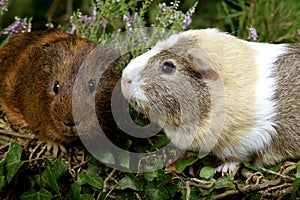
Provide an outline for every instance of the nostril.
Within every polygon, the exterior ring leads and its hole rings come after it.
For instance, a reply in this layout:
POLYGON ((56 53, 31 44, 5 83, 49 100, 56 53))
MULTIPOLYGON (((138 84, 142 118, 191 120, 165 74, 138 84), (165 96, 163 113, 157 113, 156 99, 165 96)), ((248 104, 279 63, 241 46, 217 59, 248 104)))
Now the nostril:
POLYGON ((127 79, 126 82, 127 84, 131 84, 132 82, 132 80, 131 79, 127 79))
POLYGON ((63 122, 65 126, 73 127, 74 126, 78 126, 80 122, 78 121, 74 121, 76 122, 63 122))

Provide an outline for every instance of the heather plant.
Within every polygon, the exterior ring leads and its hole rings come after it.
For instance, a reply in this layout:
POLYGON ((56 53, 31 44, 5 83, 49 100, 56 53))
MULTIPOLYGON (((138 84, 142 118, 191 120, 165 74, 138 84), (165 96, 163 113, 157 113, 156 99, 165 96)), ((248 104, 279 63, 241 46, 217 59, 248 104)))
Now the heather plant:
MULTIPOLYGON (((106 199, 110 198, 121 199, 188 199, 211 198, 218 199, 235 195, 237 199, 244 198, 255 199, 287 197, 295 199, 299 197, 300 175, 300 161, 288 162, 264 169, 245 162, 237 172, 223 176, 216 174, 214 167, 218 161, 210 155, 202 159, 189 152, 167 168, 141 174, 137 173, 123 172, 108 167, 102 164, 80 147, 72 147, 68 155, 63 155, 62 158, 54 159, 45 153, 43 148, 38 144, 27 144, 29 136, 16 133, 1 123, 0 132, 0 152, 7 155, 1 156, 0 169, 0 198, 43 199, 106 199), (7 132, 11 133, 11 137, 8 136, 7 132)), ((121 47, 132 47, 134 44, 122 44, 128 42, 140 44, 140 48, 127 50, 118 61, 117 70, 121 71, 131 59, 142 53, 151 44, 156 42, 162 35, 167 36, 166 29, 171 31, 168 33, 179 32, 191 28, 192 19, 196 13, 197 0, 186 13, 179 9, 180 1, 162 2, 156 3, 151 0, 136 0, 132 1, 124 0, 94 0, 86 10, 78 9, 68 18, 68 23, 55 26, 50 17, 45 24, 45 28, 58 28, 76 36, 81 37, 100 43, 107 40, 121 47), (115 41, 110 39, 124 32, 136 40, 115 41), (147 27, 152 27, 155 32, 147 33, 147 27), (149 12, 157 13, 151 21, 149 12)), ((215 16, 223 16, 219 20, 218 27, 242 38, 254 41, 274 42, 293 41, 299 36, 299 4, 294 1, 269 0, 263 1, 245 0, 222 0, 217 3, 218 12, 212 13, 211 18, 215 16)), ((164 134, 157 134, 155 138, 145 139, 140 139, 136 142, 131 139, 123 140, 124 149, 130 149, 136 152, 154 151, 169 143, 164 134)), ((2 37, 9 37, 18 32, 30 32, 35 25, 30 17, 25 18, 15 17, 15 21, 6 28, 0 31, 2 37)), ((9 0, 0 0, 0 8, 1 14, 9 11, 9 0)), ((147 121, 134 112, 133 118, 138 125, 145 125, 147 121)), ((156 163, 158 169, 162 165, 159 159, 156 163)), ((126 158, 122 162, 128 164, 130 160, 126 158)), ((107 161, 112 158, 105 154, 107 161)), ((193 28, 200 28, 199 24, 193 28)), ((200 4, 202 8, 206 4, 200 4)))

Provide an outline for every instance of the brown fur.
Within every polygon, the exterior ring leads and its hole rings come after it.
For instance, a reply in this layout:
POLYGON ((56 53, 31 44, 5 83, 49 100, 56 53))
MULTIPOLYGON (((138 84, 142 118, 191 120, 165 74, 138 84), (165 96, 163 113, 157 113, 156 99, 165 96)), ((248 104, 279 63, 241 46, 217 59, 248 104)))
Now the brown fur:
MULTIPOLYGON (((49 30, 47 31, 18 34, 10 39, 8 43, 0 50, 0 103, 9 120, 13 123, 20 124, 27 126, 41 139, 53 144, 59 144, 65 142, 72 142, 78 138, 75 129, 75 124, 81 121, 74 122, 72 114, 72 98, 73 86, 77 72, 87 54, 96 47, 96 43, 67 34, 57 30, 49 30), (56 81, 59 81, 59 92, 55 95, 53 88, 56 81)), ((97 105, 107 113, 110 113, 110 95, 118 78, 117 74, 111 67, 106 73, 105 77, 106 81, 102 81, 101 87, 105 88, 105 92, 99 92, 99 87, 97 90, 97 105)), ((106 122, 101 119, 102 124, 106 122)), ((97 57, 105 56, 104 54, 97 57)), ((102 115, 98 115, 100 119, 102 115)))

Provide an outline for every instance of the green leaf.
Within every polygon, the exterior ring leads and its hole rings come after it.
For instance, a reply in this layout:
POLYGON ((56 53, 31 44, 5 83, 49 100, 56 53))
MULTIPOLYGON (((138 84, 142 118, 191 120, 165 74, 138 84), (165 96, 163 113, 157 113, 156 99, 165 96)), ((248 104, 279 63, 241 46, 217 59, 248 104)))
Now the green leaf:
POLYGON ((298 161, 296 165, 297 167, 297 168, 296 172, 295 177, 299 179, 300 177, 300 161, 298 161))
POLYGON ((145 195, 150 198, 148 199, 155 200, 159 200, 170 199, 170 197, 168 193, 168 190, 163 187, 157 186, 159 185, 154 185, 153 183, 149 183, 145 188, 145 195))
POLYGON ((46 158, 44 158, 45 161, 47 165, 45 171, 45 175, 43 177, 47 183, 56 193, 60 195, 59 187, 56 181, 55 175, 52 169, 52 165, 50 161, 46 158))
POLYGON ((4 162, 1 162, 0 165, 0 189, 4 187, 6 184, 6 179, 4 169, 4 162))
POLYGON ((19 169, 24 163, 25 162, 21 161, 22 148, 18 143, 12 142, 14 143, 11 143, 8 151, 6 155, 5 162, 5 169, 7 172, 6 176, 7 182, 8 183, 10 182, 19 169))
POLYGON ((146 180, 149 181, 153 181, 158 175, 157 171, 153 171, 149 172, 146 172, 143 174, 146 180))
POLYGON ((81 194, 80 196, 80 200, 95 200, 94 196, 90 194, 81 194))
POLYGON ((164 185, 172 181, 172 178, 162 170, 158 170, 157 172, 158 176, 157 177, 157 181, 162 185, 164 185))
POLYGON ((122 151, 122 153, 120 152, 121 154, 119 158, 119 164, 127 169, 130 169, 130 152, 128 151, 122 151))
POLYGON ((51 200, 53 197, 53 195, 48 191, 43 188, 41 188, 40 191, 37 191, 33 189, 31 189, 27 191, 21 195, 21 200, 51 200))
POLYGON ((80 200, 80 196, 81 186, 77 183, 76 182, 72 184, 70 190, 69 194, 71 199, 74 200, 80 200))
POLYGON ((243 163, 245 166, 246 167, 255 171, 262 172, 262 170, 257 166, 253 164, 246 162, 243 163))
POLYGON ((140 189, 141 186, 135 184, 133 180, 128 177, 125 177, 119 181, 119 185, 121 190, 127 189, 128 188, 138 191, 142 191, 141 187, 140 189))
POLYGON ((228 188, 235 189, 235 185, 233 183, 232 177, 234 176, 223 176, 219 178, 218 178, 215 184, 215 187, 213 187, 217 189, 224 188, 228 188))
POLYGON ((55 162, 54 169, 54 175, 56 179, 56 180, 62 177, 68 170, 68 165, 62 162, 57 162, 56 164, 55 162))
POLYGON ((294 191, 293 191, 291 196, 292 196, 293 199, 296 199, 298 194, 299 194, 300 178, 300 161, 298 161, 296 165, 297 167, 295 177, 296 177, 292 185, 294 189, 294 191))
POLYGON ((82 173, 78 175, 78 179, 77 179, 76 183, 80 185, 87 184, 88 184, 98 189, 102 189, 103 187, 104 182, 102 178, 102 176, 101 178, 97 172, 98 169, 99 168, 93 165, 90 165, 85 174, 82 173))
POLYGON ((157 136, 157 141, 152 145, 151 146, 149 150, 151 152, 158 148, 164 147, 165 146, 170 143, 170 140, 164 135, 160 136, 157 136))
MULTIPOLYGON (((270 166, 268 169, 272 171, 276 172, 280 169, 281 165, 281 163, 279 163, 276 165, 270 166)), ((266 177, 271 180, 275 180, 277 177, 277 175, 271 174, 266 174, 266 177)))
POLYGON ((197 161, 200 160, 196 157, 194 157, 184 160, 176 161, 175 164, 176 168, 176 172, 181 173, 187 166, 191 166, 192 165, 197 161))
POLYGON ((200 171, 200 177, 205 179, 209 179, 213 178, 213 177, 215 174, 215 169, 214 167, 207 166, 203 167, 200 171))
MULTIPOLYGON (((198 200, 199 199, 197 195, 197 189, 193 188, 192 190, 191 188, 190 197, 189 195, 189 200, 198 200)), ((186 200, 186 192, 187 194, 186 190, 187 189, 183 190, 182 189, 182 194, 181 199, 186 200)))

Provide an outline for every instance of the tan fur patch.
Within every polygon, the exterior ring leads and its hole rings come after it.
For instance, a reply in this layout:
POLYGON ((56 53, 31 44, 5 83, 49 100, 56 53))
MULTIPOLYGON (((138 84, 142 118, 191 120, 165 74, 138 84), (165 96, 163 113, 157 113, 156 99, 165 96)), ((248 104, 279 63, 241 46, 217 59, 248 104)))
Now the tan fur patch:
POLYGON ((255 114, 255 92, 258 81, 258 68, 255 62, 255 51, 250 48, 245 42, 225 34, 215 34, 209 33, 204 30, 200 30, 190 35, 188 35, 197 40, 199 45, 204 49, 217 68, 220 78, 224 85, 225 92, 225 114, 216 104, 219 101, 223 101, 224 99, 217 97, 221 96, 222 89, 219 84, 214 82, 210 84, 212 98, 215 102, 215 109, 212 113, 213 120, 212 120, 210 129, 212 134, 216 135, 220 134, 219 140, 213 151, 217 155, 221 154, 224 147, 233 146, 238 143, 237 137, 242 136, 248 133, 252 127, 254 127, 257 121, 255 114), (218 126, 222 125, 222 117, 217 117, 220 115, 225 115, 225 119, 222 132, 220 133, 213 130, 219 130, 218 126))

